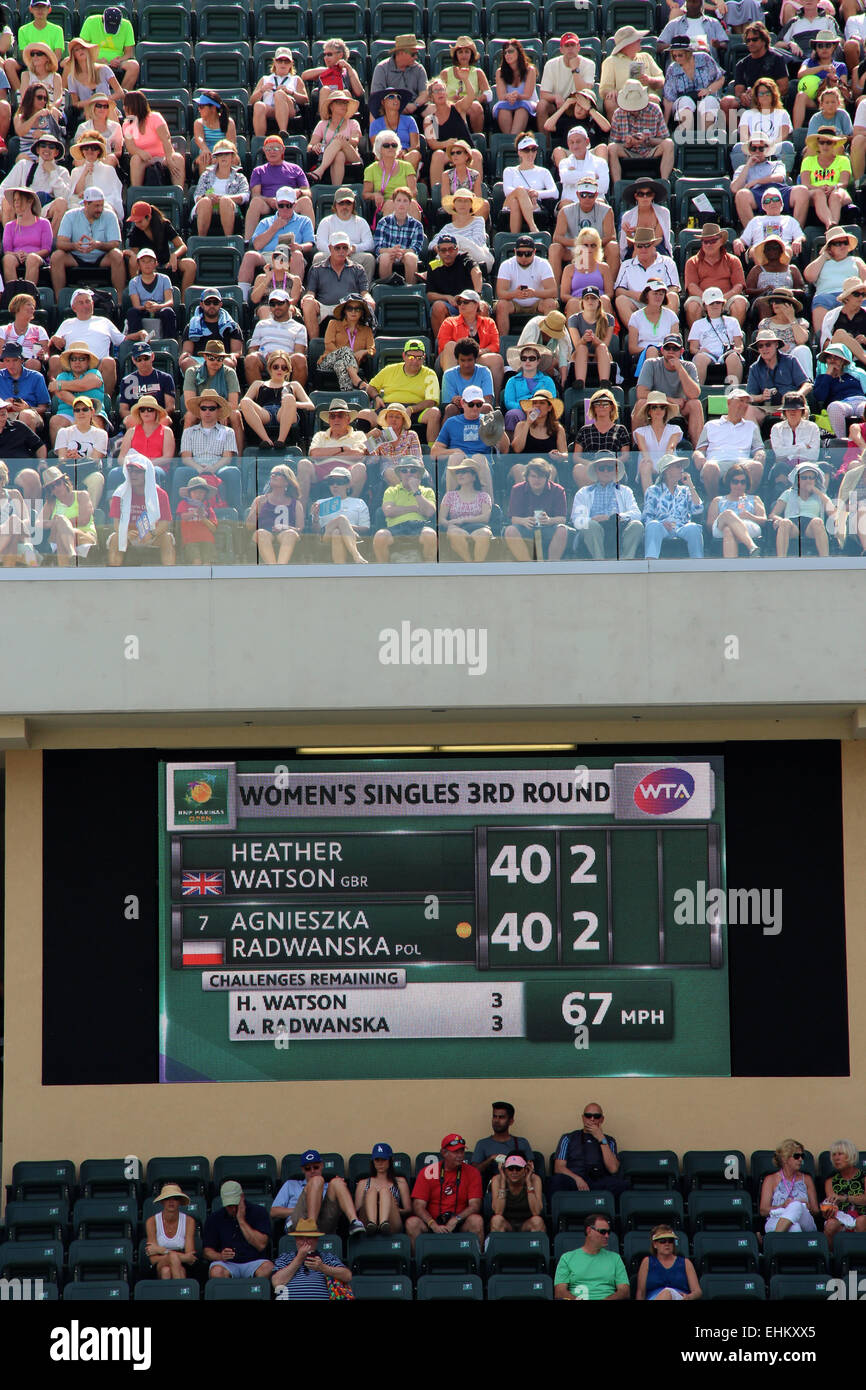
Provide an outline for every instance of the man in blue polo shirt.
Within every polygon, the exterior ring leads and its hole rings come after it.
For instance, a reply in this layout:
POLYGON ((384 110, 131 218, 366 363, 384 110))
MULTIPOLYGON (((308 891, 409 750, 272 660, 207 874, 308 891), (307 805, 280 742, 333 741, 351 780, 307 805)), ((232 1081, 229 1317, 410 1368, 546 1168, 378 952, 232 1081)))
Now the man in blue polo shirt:
POLYGON ((325 1233, 318 1230, 316 1221, 306 1218, 299 1221, 294 1232, 296 1247, 294 1253, 286 1253, 278 1256, 271 1282, 279 1301, 328 1300, 330 1296, 329 1278, 348 1288, 352 1278, 350 1270, 328 1251, 318 1252, 318 1239, 325 1233))
POLYGON ((48 414, 51 402, 44 378, 40 371, 25 367, 21 346, 13 341, 5 344, 0 355, 0 399, 8 400, 17 419, 36 433, 42 428, 43 417, 48 414))
POLYGON ((210 1262, 209 1277, 235 1278, 268 1277, 274 1272, 274 1263, 264 1255, 270 1240, 270 1221, 266 1209, 260 1205, 246 1202, 240 1183, 228 1179, 220 1188, 221 1208, 213 1212, 206 1220, 203 1232, 203 1257, 210 1262))
POLYGON ((441 398, 445 419, 461 412, 461 395, 469 385, 479 387, 490 405, 494 406, 495 390, 492 374, 488 367, 479 363, 480 347, 473 339, 463 338, 455 344, 454 352, 457 365, 446 370, 442 376, 441 398))
POLYGON ((783 397, 787 394, 799 393, 804 399, 811 389, 811 384, 799 363, 793 356, 782 354, 780 350, 784 342, 773 329, 761 329, 756 335, 751 348, 758 354, 758 359, 749 370, 746 386, 752 402, 747 412, 747 418, 760 425, 768 412, 779 408, 783 397))
MULTIPOLYGON (((462 413, 445 420, 431 449, 431 457, 448 456, 448 466, 453 467, 465 456, 489 458, 495 452, 503 453, 508 451, 508 441, 504 428, 496 444, 485 441, 481 423, 482 415, 487 413, 489 408, 481 387, 476 385, 470 385, 461 392, 462 413)), ((479 477, 483 489, 492 493, 492 482, 489 467, 485 460, 481 465, 479 477)))

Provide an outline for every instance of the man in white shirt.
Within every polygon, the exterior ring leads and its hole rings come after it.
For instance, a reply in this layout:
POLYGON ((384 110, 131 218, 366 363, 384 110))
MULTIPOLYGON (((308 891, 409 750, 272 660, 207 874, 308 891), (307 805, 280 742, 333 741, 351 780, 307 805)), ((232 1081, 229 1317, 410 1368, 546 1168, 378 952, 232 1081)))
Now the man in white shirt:
POLYGON ((699 472, 708 500, 718 495, 720 482, 734 464, 742 464, 750 475, 752 489, 756 491, 762 479, 765 457, 759 426, 745 417, 751 399, 748 391, 738 385, 727 393, 727 415, 708 421, 703 428, 694 451, 694 466, 699 472))
POLYGON ((593 85, 596 80, 595 62, 592 58, 580 56, 580 39, 575 33, 565 33, 560 40, 560 56, 548 60, 544 66, 538 88, 539 98, 537 114, 537 129, 543 129, 543 124, 573 92, 593 85))
POLYGON ((661 53, 670 47, 671 39, 676 36, 686 35, 691 41, 693 47, 712 53, 723 66, 728 43, 728 34, 718 19, 705 14, 703 0, 684 0, 684 13, 666 23, 658 37, 657 48, 661 53))
POLYGON ((599 196, 604 199, 610 185, 610 176, 608 164, 591 151, 587 129, 582 126, 575 126, 568 131, 567 144, 569 154, 560 161, 557 172, 562 192, 561 203, 571 203, 577 200, 577 184, 587 176, 596 178, 599 196))
POLYGON ((778 189, 768 187, 763 194, 761 200, 761 214, 752 217, 732 245, 732 253, 741 256, 755 245, 771 236, 779 236, 792 252, 792 257, 798 256, 805 242, 805 234, 798 220, 791 216, 783 213, 783 201, 778 189))
POLYGON ((106 397, 114 394, 117 382, 116 362, 110 355, 112 346, 116 347, 126 341, 139 341, 147 338, 147 333, 143 330, 128 335, 119 329, 107 318, 93 315, 93 292, 86 288, 78 288, 71 298, 71 306, 74 317, 63 320, 49 343, 54 352, 50 359, 49 379, 53 380, 60 370, 60 355, 70 342, 85 343, 92 353, 99 358, 99 366, 105 385, 106 397))
POLYGON ((545 315, 558 308, 557 287, 550 263, 537 255, 536 247, 531 235, 520 235, 515 242, 514 256, 500 264, 496 284, 496 321, 500 334, 509 334, 511 313, 525 311, 535 315, 545 315))
POLYGON ((658 239, 650 228, 637 227, 634 237, 634 256, 623 262, 615 283, 614 294, 615 310, 622 324, 626 325, 631 317, 641 306, 640 297, 649 280, 657 279, 667 286, 666 304, 674 313, 679 314, 679 300, 680 278, 673 258, 657 253, 658 239))
POLYGON ((267 360, 273 351, 283 351, 291 357, 293 378, 304 385, 307 379, 307 357, 308 333, 302 321, 291 316, 290 295, 284 290, 276 286, 270 292, 268 298, 269 318, 259 319, 248 344, 248 354, 244 360, 247 383, 268 377, 267 360))
POLYGON ((313 264, 326 260, 330 253, 329 236, 338 230, 349 235, 351 243, 349 254, 365 271, 370 284, 374 282, 376 262, 373 233, 367 221, 356 213, 356 195, 349 187, 339 187, 334 194, 334 211, 319 222, 316 232, 316 243, 317 251, 313 259, 313 264))

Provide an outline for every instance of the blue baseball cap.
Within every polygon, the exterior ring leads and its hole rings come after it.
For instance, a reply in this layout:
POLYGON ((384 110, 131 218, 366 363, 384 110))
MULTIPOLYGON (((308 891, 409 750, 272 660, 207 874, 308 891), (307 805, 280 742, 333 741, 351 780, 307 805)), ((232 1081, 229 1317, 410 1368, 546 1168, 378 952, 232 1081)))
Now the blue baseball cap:
POLYGON ((371 1156, 372 1159, 390 1159, 393 1155, 393 1151, 390 1145, 386 1143, 377 1143, 372 1147, 371 1156))
POLYGON ((210 298, 214 298, 221 302, 223 298, 221 293, 218 288, 211 287, 203 290, 200 297, 200 303, 210 298))
POLYGON ((316 1150, 307 1150, 301 1157, 301 1166, 304 1167, 310 1164, 319 1163, 322 1161, 320 1153, 316 1150))

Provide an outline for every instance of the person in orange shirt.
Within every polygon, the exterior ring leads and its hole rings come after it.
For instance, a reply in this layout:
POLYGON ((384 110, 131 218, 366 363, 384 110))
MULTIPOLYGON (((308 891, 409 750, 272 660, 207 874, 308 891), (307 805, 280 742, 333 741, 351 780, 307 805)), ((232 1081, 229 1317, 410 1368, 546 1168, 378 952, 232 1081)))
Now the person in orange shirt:
POLYGON ((443 372, 456 366, 455 346, 460 340, 471 339, 479 348, 478 362, 489 369, 492 375, 496 394, 500 392, 504 376, 504 361, 499 351, 500 335, 494 319, 488 314, 479 294, 475 289, 466 289, 457 295, 455 302, 459 311, 457 315, 446 318, 441 325, 437 338, 440 365, 443 372))
POLYGON ((216 554, 215 539, 218 522, 211 500, 217 491, 202 476, 194 476, 186 486, 179 488, 180 498, 176 513, 181 525, 181 537, 183 544, 183 562, 195 566, 214 563, 216 554))

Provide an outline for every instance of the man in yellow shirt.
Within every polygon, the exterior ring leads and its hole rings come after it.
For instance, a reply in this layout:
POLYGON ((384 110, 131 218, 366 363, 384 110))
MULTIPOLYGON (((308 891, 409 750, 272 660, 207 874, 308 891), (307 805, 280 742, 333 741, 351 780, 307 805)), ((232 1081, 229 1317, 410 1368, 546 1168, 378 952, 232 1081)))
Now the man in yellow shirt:
POLYGON ((650 96, 660 100, 664 82, 664 74, 650 53, 640 51, 642 41, 649 31, 641 31, 630 25, 625 25, 615 32, 612 52, 602 63, 599 81, 599 92, 603 100, 605 114, 610 120, 617 106, 617 93, 629 78, 636 78, 648 91, 650 96))
POLYGON ((382 510, 386 520, 386 527, 376 532, 373 543, 376 560, 380 563, 387 563, 395 537, 410 536, 419 538, 424 561, 436 561, 437 535, 435 527, 437 510, 435 494, 432 488, 420 486, 425 466, 416 459, 404 457, 395 464, 398 485, 387 488, 383 497, 382 510))
POLYGON ((433 369, 426 366, 426 347, 421 339, 409 339, 404 346, 402 363, 386 366, 376 374, 365 388, 373 406, 360 416, 374 426, 378 425, 378 414, 387 404, 398 403, 407 408, 414 422, 423 423, 426 428, 427 443, 432 444, 437 437, 441 421, 441 413, 438 407, 440 389, 438 377, 433 369))

